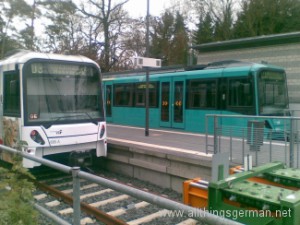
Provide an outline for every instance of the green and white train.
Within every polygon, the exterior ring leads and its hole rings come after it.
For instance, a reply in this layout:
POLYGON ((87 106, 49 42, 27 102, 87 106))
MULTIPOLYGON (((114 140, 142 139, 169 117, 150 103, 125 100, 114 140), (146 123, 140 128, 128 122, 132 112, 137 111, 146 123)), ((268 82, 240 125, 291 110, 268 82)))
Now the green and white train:
MULTIPOLYGON (((27 51, 19 51, 3 59, 0 64, 0 142, 5 145, 13 148, 17 148, 23 151, 36 156, 42 157, 55 154, 73 152, 81 153, 90 151, 94 151, 96 156, 106 156, 107 148, 105 115, 103 101, 102 97, 100 68, 94 61, 82 56, 76 56, 38 53, 27 51)), ((23 158, 23 166, 31 168, 39 164, 23 158)), ((7 161, 12 161, 11 156, 3 151, 0 154, 1 159, 7 161)))

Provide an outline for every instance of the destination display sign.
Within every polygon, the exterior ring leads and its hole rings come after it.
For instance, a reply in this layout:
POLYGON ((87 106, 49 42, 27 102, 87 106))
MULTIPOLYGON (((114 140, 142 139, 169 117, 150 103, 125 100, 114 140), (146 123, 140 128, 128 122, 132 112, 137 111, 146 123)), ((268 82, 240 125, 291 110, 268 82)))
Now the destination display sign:
POLYGON ((283 81, 284 79, 284 77, 282 72, 272 71, 262 71, 260 75, 260 78, 264 80, 276 80, 283 81))
POLYGON ((93 71, 92 67, 84 65, 72 64, 52 63, 45 63, 40 62, 36 63, 32 63, 30 69, 31 67, 31 73, 34 74, 39 74, 58 75, 68 75, 72 76, 81 75, 92 75, 93 71))

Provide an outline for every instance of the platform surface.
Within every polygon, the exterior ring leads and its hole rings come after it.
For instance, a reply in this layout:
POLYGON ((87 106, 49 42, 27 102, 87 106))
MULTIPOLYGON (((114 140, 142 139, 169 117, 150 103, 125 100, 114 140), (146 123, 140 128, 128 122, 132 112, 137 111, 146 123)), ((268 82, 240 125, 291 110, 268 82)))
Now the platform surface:
MULTIPOLYGON (((212 158, 214 147, 213 149, 214 137, 208 134, 207 138, 209 145, 207 155, 206 152, 206 135, 201 133, 192 133, 179 130, 163 129, 149 129, 149 136, 145 136, 145 128, 138 127, 134 127, 112 124, 107 124, 107 131, 108 143, 117 144, 121 146, 134 147, 150 151, 170 154, 189 158, 196 157, 211 160, 212 158)), ((271 140, 265 140, 259 151, 251 151, 251 147, 248 143, 246 139, 243 138, 222 136, 221 138, 218 138, 218 152, 230 152, 230 162, 239 165, 243 164, 244 157, 248 155, 252 155, 252 162, 253 166, 256 166, 275 161, 280 161, 288 164, 288 156, 289 146, 283 142, 271 140)), ((298 155, 296 147, 295 149, 294 156, 298 155)), ((294 158, 295 162, 297 157, 294 158)))
POLYGON ((205 134, 201 134, 184 132, 173 130, 165 130, 149 129, 149 136, 145 136, 145 128, 125 126, 112 124, 107 124, 107 129, 108 143, 116 143, 121 144, 125 146, 139 146, 140 148, 151 149, 164 152, 165 151, 172 151, 176 154, 177 153, 182 153, 207 157, 211 157, 213 154, 206 154, 205 139, 205 134))

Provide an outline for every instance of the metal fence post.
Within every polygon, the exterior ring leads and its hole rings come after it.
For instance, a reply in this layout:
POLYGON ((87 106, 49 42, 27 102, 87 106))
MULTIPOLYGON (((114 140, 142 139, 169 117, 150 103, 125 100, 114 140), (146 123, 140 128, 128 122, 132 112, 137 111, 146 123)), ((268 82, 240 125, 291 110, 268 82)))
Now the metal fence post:
POLYGON ((73 224, 76 225, 80 225, 81 214, 80 201, 80 180, 78 176, 80 169, 79 167, 74 167, 72 168, 73 186, 73 224))
POLYGON ((269 145, 270 146, 269 149, 269 155, 270 153, 269 158, 269 162, 272 162, 273 155, 272 154, 272 130, 269 131, 270 136, 270 140, 269 145))
POLYGON ((290 134, 289 136, 290 146, 289 161, 290 159, 289 165, 292 169, 294 166, 294 148, 295 130, 294 121, 293 117, 291 117, 290 126, 290 134))
POLYGON ((206 145, 206 154, 208 154, 208 144, 209 146, 208 139, 208 122, 209 118, 206 114, 205 125, 205 132, 206 130, 205 135, 205 139, 206 143, 205 141, 206 145))
POLYGON ((230 127, 230 162, 232 162, 233 156, 232 141, 233 141, 232 136, 232 127, 230 127))
POLYGON ((214 115, 214 154, 217 154, 218 152, 218 119, 217 115, 214 115))
POLYGON ((245 159, 244 161, 245 157, 245 142, 246 128, 243 128, 242 131, 243 135, 242 136, 242 157, 243 165, 245 163, 245 159))
POLYGON ((297 127, 297 133, 296 131, 297 137, 296 136, 297 150, 297 157, 296 155, 297 159, 297 164, 296 168, 299 168, 299 132, 297 127))

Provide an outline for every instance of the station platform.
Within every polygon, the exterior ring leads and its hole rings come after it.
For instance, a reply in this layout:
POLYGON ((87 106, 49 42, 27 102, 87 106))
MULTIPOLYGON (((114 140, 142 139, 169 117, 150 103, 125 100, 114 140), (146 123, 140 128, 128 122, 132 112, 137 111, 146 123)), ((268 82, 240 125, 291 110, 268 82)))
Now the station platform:
POLYGON ((171 130, 165 130, 149 129, 149 136, 145 136, 145 128, 134 127, 112 124, 107 123, 108 151, 104 167, 117 173, 120 173, 158 185, 162 187, 169 188, 182 194, 182 185, 185 180, 197 177, 201 177, 207 180, 211 180, 212 164, 212 154, 206 154, 205 145, 205 135, 171 130))
MULTIPOLYGON (((206 154, 206 134, 185 132, 184 131, 167 129, 149 129, 149 136, 145 136, 145 128, 139 127, 134 127, 112 124, 108 123, 107 127, 108 147, 108 153, 107 158, 111 161, 110 168, 115 167, 117 171, 121 171, 129 175, 165 186, 172 188, 174 190, 181 192, 182 188, 182 181, 199 177, 204 180, 209 181, 213 178, 212 174, 213 162, 219 159, 221 163, 228 163, 230 166, 243 165, 244 156, 251 157, 253 167, 276 161, 282 162, 288 165, 287 161, 290 148, 287 142, 277 141, 271 139, 263 141, 258 151, 251 150, 251 143, 244 138, 223 136, 218 138, 219 151, 223 153, 228 152, 230 161, 226 162, 222 155, 213 159, 212 151, 206 154)), ((208 144, 214 143, 213 136, 208 135, 208 144)), ((294 155, 299 156, 298 148, 294 148, 294 155)), ((293 164, 299 166, 295 156, 293 164)))
POLYGON ((121 144, 125 146, 132 147, 138 146, 145 149, 162 152, 173 152, 174 155, 180 155, 186 157, 189 155, 193 157, 198 156, 206 157, 211 158, 213 154, 206 154, 205 143, 205 135, 203 134, 192 133, 176 131, 172 130, 167 130, 149 129, 149 136, 145 136, 145 128, 118 125, 114 124, 107 124, 108 140, 109 143, 121 144))

